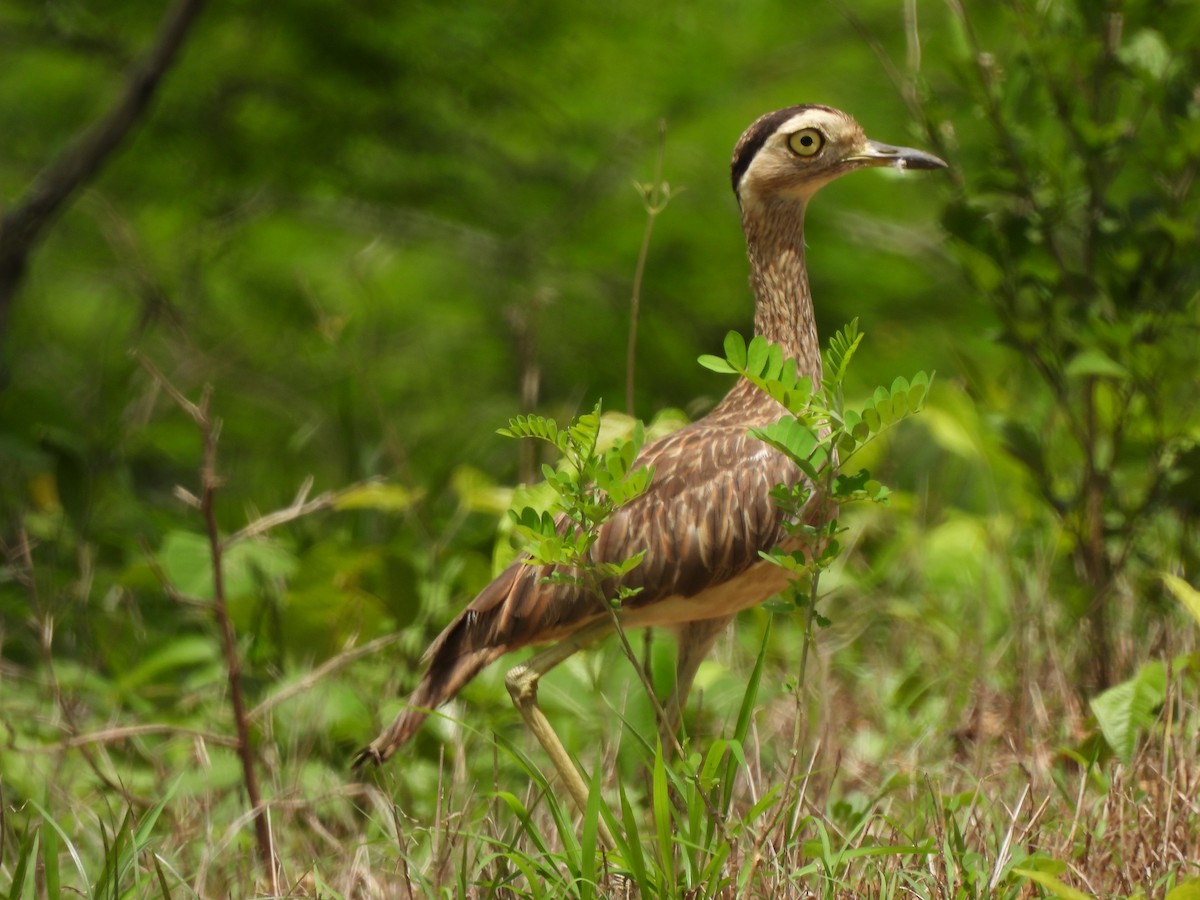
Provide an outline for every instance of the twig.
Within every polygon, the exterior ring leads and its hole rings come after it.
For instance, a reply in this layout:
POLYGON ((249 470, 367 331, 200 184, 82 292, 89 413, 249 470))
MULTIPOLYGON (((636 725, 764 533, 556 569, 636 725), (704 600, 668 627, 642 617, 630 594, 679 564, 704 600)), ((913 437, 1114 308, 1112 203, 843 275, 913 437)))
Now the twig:
POLYGON ((306 691, 323 678, 362 657, 370 655, 384 647, 399 641, 401 634, 396 633, 382 636, 357 647, 345 651, 329 659, 299 680, 275 693, 250 711, 248 716, 252 721, 260 718, 280 703, 300 693, 306 691))
POLYGON ((630 305, 630 322, 627 349, 626 372, 626 414, 634 416, 634 392, 636 349, 641 292, 652 233, 657 216, 665 209, 671 195, 670 186, 661 179, 665 153, 666 120, 659 120, 659 142, 653 181, 648 184, 642 183, 635 185, 642 195, 646 216, 642 240, 635 269, 630 305))
POLYGON ((0 340, 4 334, 8 310, 25 274, 28 258, 46 228, 73 195, 98 172, 145 115, 162 79, 173 63, 196 18, 205 5, 205 0, 178 0, 164 16, 154 43, 146 55, 129 73, 121 96, 105 116, 81 132, 72 143, 38 174, 19 203, 0 219, 0 340))
POLYGON ((115 727, 93 732, 75 735, 59 743, 20 748, 22 752, 44 753, 81 747, 90 744, 112 743, 134 737, 159 734, 184 735, 200 738, 207 742, 226 747, 236 747, 236 740, 225 736, 190 728, 164 723, 148 723, 136 725, 115 727))
POLYGON ((224 539, 222 546, 226 549, 237 543, 260 535, 274 528, 321 510, 333 508, 341 497, 371 484, 381 483, 381 479, 375 478, 365 480, 336 491, 328 491, 311 500, 307 500, 308 493, 311 489, 313 481, 310 475, 302 484, 294 500, 289 506, 261 516, 240 530, 224 539))
MULTIPOLYGON (((200 408, 180 392, 175 386, 150 359, 135 348, 130 350, 130 355, 151 375, 154 380, 180 408, 184 410, 198 426, 202 425, 202 412, 200 408)), ((187 502, 199 509, 200 505, 199 500, 189 493, 187 502)))
POLYGON ((235 630, 227 608, 222 561, 225 545, 221 538, 216 517, 216 494, 222 483, 217 473, 217 451, 221 422, 211 414, 212 385, 206 385, 199 405, 188 400, 149 359, 135 352, 134 356, 156 381, 194 421, 202 436, 201 490, 198 499, 208 538, 213 580, 213 611, 220 629, 237 738, 235 744, 243 769, 243 779, 250 808, 248 815, 254 820, 258 851, 273 895, 278 893, 278 876, 270 828, 258 781, 241 678, 241 663, 235 630))
POLYGON ((216 457, 221 423, 211 415, 212 386, 205 386, 200 404, 193 413, 203 437, 203 457, 201 475, 201 505, 209 543, 213 580, 213 610, 221 630, 231 700, 237 734, 237 750, 242 763, 244 781, 255 827, 259 854, 268 878, 272 894, 278 894, 277 874, 270 830, 260 792, 241 681, 241 663, 235 631, 228 610, 225 593, 222 560, 224 549, 217 522, 215 505, 216 493, 221 484, 216 467, 216 457))

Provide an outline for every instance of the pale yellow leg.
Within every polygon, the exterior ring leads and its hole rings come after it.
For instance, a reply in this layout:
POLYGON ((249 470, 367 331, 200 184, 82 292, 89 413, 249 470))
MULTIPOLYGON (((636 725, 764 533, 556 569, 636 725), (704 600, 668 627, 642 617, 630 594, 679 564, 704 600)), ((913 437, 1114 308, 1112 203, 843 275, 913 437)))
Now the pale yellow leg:
MULTIPOLYGON (((607 619, 584 628, 510 670, 506 676, 506 685, 515 705, 547 754, 581 813, 585 811, 589 795, 588 786, 537 703, 538 680, 545 674, 579 650, 611 632, 613 626, 607 619)), ((601 816, 598 823, 598 833, 601 841, 609 850, 616 846, 609 829, 601 816)))

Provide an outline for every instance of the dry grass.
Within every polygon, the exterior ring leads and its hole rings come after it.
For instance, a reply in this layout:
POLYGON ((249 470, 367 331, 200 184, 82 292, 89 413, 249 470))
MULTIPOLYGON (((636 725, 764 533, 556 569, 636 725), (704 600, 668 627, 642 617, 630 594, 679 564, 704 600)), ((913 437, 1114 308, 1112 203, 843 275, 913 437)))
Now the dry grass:
MULTIPOLYGON (((1172 885, 1200 875, 1200 711, 1192 672, 1176 672, 1157 725, 1128 766, 1111 759, 1090 766, 1080 762, 1099 746, 1074 696, 1042 691, 1034 702, 975 687, 958 707, 930 705, 912 712, 849 702, 871 692, 825 664, 811 683, 814 734, 790 784, 782 785, 797 704, 787 691, 764 689, 727 818, 714 829, 678 763, 666 843, 655 821, 655 791, 613 743, 603 745, 604 796, 620 820, 620 793, 632 804, 625 831, 640 846, 648 874, 636 878, 629 854, 591 855, 577 843, 578 817, 553 789, 545 790, 522 752, 490 737, 467 734, 459 752, 444 753, 438 763, 412 758, 382 772, 377 783, 353 783, 326 746, 294 743, 269 730, 259 753, 283 896, 406 897, 671 896, 758 897, 1036 897, 1060 883, 1096 897, 1164 896, 1172 885), (594 863, 594 893, 579 884, 594 863), (1038 887, 1030 877, 1056 879, 1038 887), (1041 710, 1027 721, 1020 711, 1041 710)), ((195 735, 113 732, 61 744, 54 752, 7 759, 0 888, 15 881, 20 860, 37 858, 44 873, 45 836, 58 824, 58 881, 93 897, 117 883, 128 896, 248 896, 268 893, 253 854, 252 828, 241 797, 236 762, 229 750, 195 735), (41 834, 42 848, 30 850, 30 837, 41 834), (14 802, 19 792, 38 802, 14 802), (41 782, 41 798, 27 787, 41 782)), ((31 699, 49 687, 12 679, 5 713, 36 716, 35 703, 22 710, 13 697, 31 699)), ((712 736, 696 741, 703 751, 712 746, 712 736)))

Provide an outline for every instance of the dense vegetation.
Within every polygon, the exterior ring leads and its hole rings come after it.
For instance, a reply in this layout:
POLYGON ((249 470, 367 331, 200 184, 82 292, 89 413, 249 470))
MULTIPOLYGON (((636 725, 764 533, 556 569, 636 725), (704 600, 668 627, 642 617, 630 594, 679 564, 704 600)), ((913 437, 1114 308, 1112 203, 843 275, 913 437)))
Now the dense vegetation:
MULTIPOLYGON (((199 11, 132 130, 35 233, 22 227, 60 159, 113 110, 161 35, 155 16, 197 4, 0 2, 0 895, 118 896, 762 896, 1200 896, 1200 654, 1200 537, 1200 252, 1200 7, 1186 0, 959 3, 665 3, 217 3, 199 11), (937 371, 924 409, 861 454, 891 500, 844 509, 841 557, 820 576, 817 611, 785 602, 747 612, 698 677, 681 760, 655 754, 651 708, 616 642, 572 659, 543 682, 542 705, 599 790, 583 821, 551 784, 493 666, 423 731, 404 758, 360 780, 347 761, 397 710, 428 640, 514 551, 508 505, 530 503, 540 449, 495 435, 518 412, 570 420, 602 400, 612 432, 630 432, 633 413, 652 435, 703 413, 730 384, 695 361, 751 322, 744 250, 726 165, 735 138, 759 112, 812 100, 852 111, 873 138, 928 148, 952 163, 945 176, 862 173, 824 189, 808 217, 809 266, 823 335, 857 317, 866 337, 844 384, 851 399, 918 370, 937 371), (622 837, 617 854, 597 852, 599 815, 622 837), (639 298, 635 366, 626 367, 632 295, 639 298)), ((630 637, 660 686, 669 678, 671 642, 630 637)))

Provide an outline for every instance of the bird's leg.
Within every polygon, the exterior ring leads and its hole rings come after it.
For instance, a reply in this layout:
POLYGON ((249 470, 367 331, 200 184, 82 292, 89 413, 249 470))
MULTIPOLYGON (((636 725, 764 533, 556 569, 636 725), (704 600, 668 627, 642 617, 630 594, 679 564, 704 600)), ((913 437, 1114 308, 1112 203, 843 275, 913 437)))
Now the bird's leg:
POLYGON ((679 627, 677 633, 678 649, 675 684, 665 706, 665 720, 659 722, 660 739, 665 752, 668 756, 677 743, 675 737, 678 732, 683 712, 693 681, 701 663, 706 657, 719 636, 724 633, 733 616, 691 621, 679 627))
MULTIPOLYGON (((512 700, 528 726, 544 749, 572 797, 581 814, 585 812, 589 795, 588 786, 537 702, 538 681, 545 674, 579 650, 612 631, 612 624, 606 619, 585 627, 507 672, 505 681, 512 700)), ((598 822, 598 833, 603 844, 612 850, 616 845, 602 816, 598 822)))

